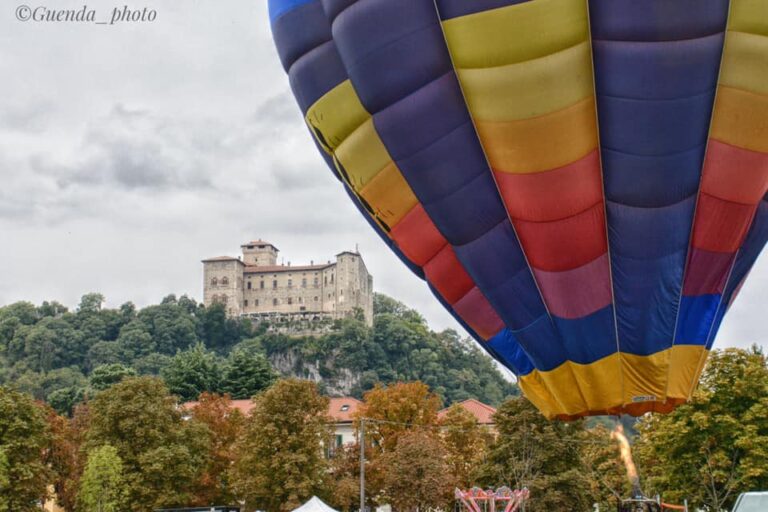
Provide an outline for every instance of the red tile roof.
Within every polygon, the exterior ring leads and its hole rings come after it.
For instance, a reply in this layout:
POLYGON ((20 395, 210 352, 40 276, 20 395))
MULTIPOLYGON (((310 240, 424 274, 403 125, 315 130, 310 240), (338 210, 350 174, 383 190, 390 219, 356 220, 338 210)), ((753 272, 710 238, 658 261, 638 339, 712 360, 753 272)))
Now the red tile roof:
MULTIPOLYGON (((496 413, 496 409, 477 400, 473 399, 469 399, 459 403, 460 406, 475 416, 479 424, 488 425, 496 424, 492 415, 496 413)), ((438 412, 438 418, 443 419, 449 409, 447 408, 438 412)))
MULTIPOLYGON (((351 423, 353 420, 353 415, 363 403, 353 397, 337 397, 330 398, 328 411, 328 415, 332 417, 337 423, 351 423)), ((231 400, 231 407, 238 410, 245 416, 249 415, 254 406, 253 401, 249 399, 231 400)), ((199 402, 195 401, 182 403, 181 408, 186 411, 190 411, 196 407, 199 402)))
MULTIPOLYGON (((245 416, 249 415, 254 406, 252 400, 248 399, 240 399, 238 400, 231 400, 231 408, 239 410, 245 416)), ((199 401, 189 401, 181 404, 181 409, 185 411, 190 411, 199 405, 199 401)))
POLYGON ((352 422, 354 418, 354 415, 363 404, 363 402, 352 397, 339 397, 337 398, 330 398, 328 413, 336 422, 343 423, 352 422))

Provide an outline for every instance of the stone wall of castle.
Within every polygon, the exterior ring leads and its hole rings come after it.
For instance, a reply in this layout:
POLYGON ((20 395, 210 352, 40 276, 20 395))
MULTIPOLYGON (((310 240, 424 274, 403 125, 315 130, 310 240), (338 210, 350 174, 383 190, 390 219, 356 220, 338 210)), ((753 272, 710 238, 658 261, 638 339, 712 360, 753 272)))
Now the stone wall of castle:
POLYGON ((274 323, 287 322, 299 322, 304 330, 314 322, 320 322, 347 317, 360 308, 369 326, 373 321, 373 278, 368 272, 360 254, 355 252, 343 252, 336 256, 336 260, 327 264, 302 266, 276 265, 277 248, 265 242, 257 241, 243 245, 243 258, 221 257, 203 260, 204 303, 208 305, 217 302, 223 303, 229 316, 245 316, 274 323))

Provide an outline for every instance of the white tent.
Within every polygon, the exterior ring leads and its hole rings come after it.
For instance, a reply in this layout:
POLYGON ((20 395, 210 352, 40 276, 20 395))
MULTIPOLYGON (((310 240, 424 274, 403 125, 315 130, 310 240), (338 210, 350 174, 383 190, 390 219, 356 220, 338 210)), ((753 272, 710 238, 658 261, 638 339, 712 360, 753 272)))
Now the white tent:
POLYGON ((294 510, 293 512, 338 512, 314 495, 312 498, 302 505, 294 510))

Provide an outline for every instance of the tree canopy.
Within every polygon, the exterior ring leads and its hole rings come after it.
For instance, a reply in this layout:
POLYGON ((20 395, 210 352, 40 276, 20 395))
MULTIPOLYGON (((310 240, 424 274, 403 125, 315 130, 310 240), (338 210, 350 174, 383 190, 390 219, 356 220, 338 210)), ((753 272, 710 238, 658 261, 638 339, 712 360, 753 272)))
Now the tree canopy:
POLYGON ((88 457, 84 473, 80 482, 80 490, 78 495, 77 506, 78 512, 120 512, 125 506, 123 465, 116 449, 109 445, 104 445, 91 451, 88 457))
POLYGON ((389 297, 377 293, 374 299, 374 327, 367 326, 361 318, 353 317, 334 322, 323 335, 297 337, 269 332, 267 323, 254 325, 247 319, 228 318, 221 304, 204 307, 188 297, 167 296, 161 303, 138 309, 130 302, 113 309, 103 307, 105 298, 100 294, 86 294, 73 312, 55 301, 36 306, 23 301, 0 308, 0 384, 9 384, 49 403, 60 413, 71 414, 75 405, 131 375, 162 375, 171 391, 186 400, 194 400, 201 392, 228 393, 234 398, 249 398, 270 385, 278 375, 301 378, 319 374, 322 391, 359 397, 375 385, 420 379, 447 404, 473 397, 494 406, 518 392, 515 386, 503 377, 492 361, 474 342, 451 330, 433 332, 418 312, 389 297))
POLYGON ((739 493, 751 490, 768 488, 768 368, 765 355, 756 348, 750 350, 728 349, 712 352, 702 375, 700 384, 691 401, 667 415, 644 418, 639 424, 638 453, 649 487, 666 498, 679 501, 687 497, 690 504, 714 512, 730 510, 739 493))
POLYGON ((330 422, 327 416, 328 399, 320 395, 315 383, 291 379, 279 381, 268 390, 256 397, 251 415, 246 421, 244 433, 236 447, 237 456, 233 469, 233 487, 245 502, 247 508, 277 512, 289 512, 316 494, 323 494, 328 474, 328 462, 324 455, 323 445, 329 446, 331 438, 330 422))
POLYGON ((50 434, 46 419, 45 411, 28 396, 0 386, 0 510, 5 509, 15 512, 24 512, 37 510, 37 501, 47 493, 47 486, 51 474, 41 455, 50 442, 50 434))

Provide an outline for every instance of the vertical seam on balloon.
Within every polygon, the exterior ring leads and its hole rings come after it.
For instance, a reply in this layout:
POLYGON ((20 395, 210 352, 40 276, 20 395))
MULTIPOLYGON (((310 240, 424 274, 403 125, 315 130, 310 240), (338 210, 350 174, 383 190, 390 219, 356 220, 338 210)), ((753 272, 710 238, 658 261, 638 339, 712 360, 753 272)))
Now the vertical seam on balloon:
POLYGON ((730 266, 723 291, 718 301, 718 305, 714 313, 711 324, 704 342, 703 349, 695 370, 694 378, 689 389, 687 400, 690 400, 697 386, 701 372, 700 368, 705 364, 706 358, 709 351, 707 347, 710 338, 713 334, 715 326, 717 322, 717 317, 721 307, 722 307, 723 301, 728 284, 733 273, 738 256, 741 251, 741 248, 734 253, 733 261, 730 266))
MULTIPOLYGON (((449 304, 445 299, 431 284, 424 272, 424 265, 418 265, 405 255, 399 247, 397 243, 389 234, 390 230, 385 229, 378 217, 371 212, 365 200, 359 194, 351 182, 347 179, 346 172, 340 172, 343 167, 337 158, 334 150, 329 147, 328 148, 318 140, 320 145, 331 157, 336 169, 331 169, 337 173, 337 176, 353 198, 373 222, 374 229, 383 233, 391 243, 390 246, 396 254, 411 262, 415 266, 421 269, 424 274, 423 279, 427 285, 433 292, 448 311, 469 334, 478 341, 482 348, 492 356, 498 358, 498 354, 492 350, 488 342, 457 313, 453 305, 449 304)), ((326 20, 328 21, 331 34, 331 41, 335 42, 333 35, 333 23, 328 17, 327 11, 323 4, 326 20)), ((346 80, 349 80, 353 90, 357 93, 346 68, 346 65, 339 54, 341 63, 344 67, 346 74, 346 80)), ((382 140, 382 144, 387 152, 392 162, 396 164, 395 160, 382 140)), ((401 175, 415 197, 418 198, 405 177, 401 171, 401 175)), ((369 119, 373 120, 373 114, 369 112, 361 101, 361 106, 369 115, 369 119)), ((307 122, 310 128, 311 133, 317 140, 316 133, 311 124, 307 122)), ((503 365, 514 373, 519 380, 517 373, 506 365, 503 365)), ((374 124, 374 130, 380 139, 378 132, 374 124)), ((487 301, 487 298, 483 292, 483 296, 487 301)), ((336 49, 337 54, 339 49, 336 49)), ((422 204, 419 199, 419 204, 422 204)), ((494 312, 497 314, 494 307, 494 312)))
POLYGON ((600 137, 600 122, 597 101, 596 74, 595 70, 591 23, 591 12, 589 6, 589 0, 585 0, 587 12, 590 51, 592 72, 594 105, 598 146, 598 156, 600 167, 603 203, 604 209, 604 219, 606 242, 606 249, 608 262, 615 335, 616 342, 617 356, 621 381, 621 407, 624 408, 625 404, 625 390, 623 360, 622 356, 618 329, 617 308, 615 297, 615 287, 613 277, 613 269, 610 238, 610 234, 608 223, 607 199, 605 191, 605 178, 602 155, 602 147, 600 137))
MULTIPOLYGON (((509 211, 504 203, 500 188, 487 155, 486 150, 479 135, 475 121, 467 101, 466 96, 451 53, 440 14, 440 10, 436 0, 432 0, 437 20, 444 41, 446 52, 450 61, 453 72, 464 102, 466 110, 485 160, 487 168, 490 173, 500 199, 505 211, 512 230, 515 235, 516 239, 533 282, 536 287, 538 294, 546 312, 553 330, 557 335, 561 345, 564 349, 564 342, 560 333, 553 321, 551 313, 547 305, 522 243, 518 235, 509 211)), ((581 399, 584 405, 584 410, 589 412, 589 405, 581 388, 581 386, 575 374, 570 366, 568 366, 577 388, 581 399)), ((549 393, 555 398, 554 392, 547 386, 549 393)))
MULTIPOLYGON (((672 360, 680 318, 680 313, 689 263, 689 259, 692 253, 692 247, 703 180, 707 155, 711 138, 712 125, 714 121, 717 98, 720 88, 720 77, 722 73, 722 66, 727 47, 729 21, 732 12, 733 0, 729 0, 729 4, 723 34, 723 47, 721 54, 715 91, 712 103, 712 109, 701 166, 700 176, 692 218, 681 284, 677 304, 677 309, 675 317, 675 323, 668 358, 667 378, 665 389, 665 402, 668 395, 672 360)), ((689 401, 698 380, 698 375, 694 374, 687 400, 689 401)), ((707 352, 705 339, 705 347, 696 366, 696 372, 705 359, 707 352)), ((726 282, 730 276, 730 270, 726 282)), ((710 331, 714 325, 714 319, 710 331)))

